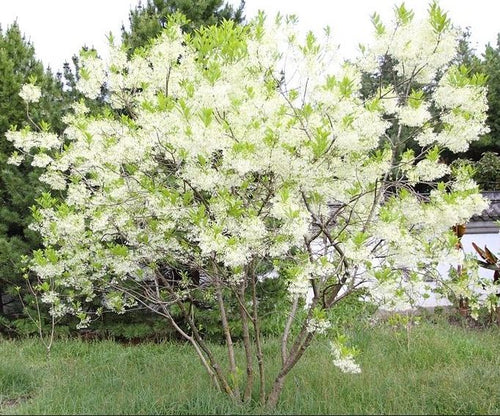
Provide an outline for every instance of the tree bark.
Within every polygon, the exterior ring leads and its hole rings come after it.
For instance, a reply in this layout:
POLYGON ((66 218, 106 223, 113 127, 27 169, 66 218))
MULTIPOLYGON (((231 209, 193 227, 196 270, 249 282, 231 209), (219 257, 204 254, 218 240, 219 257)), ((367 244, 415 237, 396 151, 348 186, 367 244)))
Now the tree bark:
POLYGON ((257 352, 256 351, 259 373, 259 397, 262 404, 265 402, 265 382, 264 365, 264 361, 261 342, 261 337, 259 321, 258 312, 258 304, 256 286, 256 281, 257 277, 254 275, 251 276, 252 294, 252 315, 252 322, 254 327, 255 335, 255 341, 257 352))
POLYGON ((265 403, 267 407, 271 409, 275 407, 281 393, 286 375, 288 374, 302 356, 315 335, 307 331, 307 322, 310 318, 314 309, 319 301, 319 297, 314 297, 309 308, 308 315, 302 326, 300 332, 297 336, 287 357, 274 381, 265 403))
POLYGON ((238 384, 238 380, 237 367, 235 358, 234 347, 228 322, 225 308, 221 285, 220 281, 217 279, 216 283, 216 287, 217 297, 219 305, 223 330, 225 336, 229 362, 230 368, 230 372, 233 384, 233 397, 240 397, 238 384))
POLYGON ((296 315, 298 304, 299 297, 296 295, 293 300, 292 308, 289 315, 285 326, 281 343, 282 366, 284 365, 288 358, 288 339, 293 321, 296 315))
POLYGON ((278 376, 275 380, 273 384, 273 386, 268 396, 266 403, 266 407, 270 409, 274 409, 276 406, 282 390, 283 388, 284 383, 285 375, 281 376, 278 376))
POLYGON ((254 377, 253 368, 253 358, 251 348, 251 344, 248 321, 248 316, 244 306, 245 294, 245 283, 242 283, 238 294, 239 298, 239 310, 242 321, 243 343, 245 351, 246 359, 246 371, 247 377, 245 389, 243 399, 244 403, 250 401, 253 387, 253 381, 254 377))
POLYGON ((282 368, 275 379, 269 394, 268 394, 266 402, 266 407, 273 410, 276 406, 280 396, 283 388, 286 375, 290 372, 302 356, 309 345, 313 338, 313 333, 308 333, 302 345, 292 353, 290 355, 286 363, 282 367, 282 368))
MULTIPOLYGON (((225 376, 222 371, 221 367, 199 333, 190 313, 186 309, 181 299, 180 299, 172 288, 168 281, 160 276, 166 287, 174 298, 174 302, 178 305, 184 317, 187 321, 193 334, 191 343, 195 346, 199 346, 200 350, 203 351, 211 365, 213 372, 207 367, 206 367, 211 377, 214 372, 217 378, 213 378, 214 382, 217 380, 216 386, 220 388, 227 393, 230 397, 235 398, 235 393, 231 388, 225 376)), ((168 310, 164 309, 165 316, 170 319, 177 331, 178 330, 182 330, 175 322, 175 321, 171 316, 168 310)), ((202 358, 203 354, 199 356, 202 358)), ((188 340, 190 339, 188 334, 188 340)))

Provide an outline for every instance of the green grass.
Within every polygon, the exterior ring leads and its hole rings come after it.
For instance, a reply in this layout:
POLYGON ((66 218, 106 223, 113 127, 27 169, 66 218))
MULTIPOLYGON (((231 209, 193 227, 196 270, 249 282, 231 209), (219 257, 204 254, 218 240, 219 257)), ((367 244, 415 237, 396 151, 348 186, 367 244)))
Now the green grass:
MULTIPOLYGON (((500 329, 472 330, 445 324, 424 323, 412 330, 409 350, 404 335, 385 326, 351 332, 351 338, 362 351, 358 360, 364 369, 361 375, 343 375, 333 366, 326 342, 316 342, 290 374, 275 414, 500 414, 500 329)), ((46 358, 43 346, 35 339, 18 341, 4 341, 0 343, 0 413, 9 414, 261 414, 265 411, 255 404, 244 407, 234 405, 222 394, 213 389, 208 378, 189 345, 168 343, 126 346, 108 341, 89 343, 73 340, 60 340, 55 343, 50 359, 46 358)), ((267 358, 277 357, 270 367, 277 368, 279 347, 277 340, 267 340, 265 346, 267 358)), ((224 354, 223 348, 217 347, 217 354, 224 354)))

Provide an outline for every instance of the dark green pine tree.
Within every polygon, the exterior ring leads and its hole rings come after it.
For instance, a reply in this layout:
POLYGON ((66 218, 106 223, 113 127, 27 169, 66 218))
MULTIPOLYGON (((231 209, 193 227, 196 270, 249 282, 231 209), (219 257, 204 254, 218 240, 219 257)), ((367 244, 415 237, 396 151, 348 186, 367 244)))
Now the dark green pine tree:
POLYGON ((500 59, 498 45, 496 49, 487 44, 485 53, 482 58, 478 56, 476 50, 470 45, 470 32, 468 28, 463 33, 459 44, 457 57, 454 63, 458 65, 465 65, 469 70, 470 74, 481 73, 487 75, 488 96, 487 97, 489 106, 487 123, 490 128, 490 133, 484 135, 478 140, 472 143, 466 152, 459 154, 448 155, 447 159, 451 160, 460 159, 466 159, 474 161, 479 161, 485 152, 498 152, 500 148, 500 59))
POLYGON ((14 150, 12 144, 6 140, 5 134, 11 126, 22 128, 30 124, 27 117, 25 104, 19 95, 22 85, 36 78, 36 84, 42 88, 42 96, 39 102, 30 104, 30 117, 35 124, 44 121, 50 124, 53 132, 61 132, 63 127, 61 123, 61 114, 66 102, 60 79, 52 74, 49 69, 45 70, 41 62, 36 59, 33 45, 25 39, 18 25, 14 23, 4 31, 0 27, 0 319, 5 323, 5 314, 15 306, 9 293, 16 286, 25 286, 20 271, 20 258, 39 246, 40 242, 36 234, 28 229, 28 225, 31 220, 30 208, 42 190, 42 186, 38 179, 40 172, 25 163, 16 167, 6 162, 14 150))
POLYGON ((468 157, 478 161, 484 152, 493 152, 500 153, 500 33, 497 39, 496 48, 488 44, 483 55, 480 68, 482 72, 486 74, 488 78, 487 82, 488 90, 488 103, 489 107, 487 123, 491 131, 481 139, 472 149, 476 152, 468 157))
POLYGON ((185 31, 190 32, 203 25, 212 25, 217 24, 224 20, 232 20, 239 24, 244 22, 243 8, 245 4, 244 0, 241 0, 240 5, 236 8, 227 3, 222 0, 148 0, 146 5, 139 4, 135 9, 130 11, 129 17, 130 27, 129 31, 122 27, 122 39, 124 43, 129 48, 130 54, 139 47, 146 46, 150 40, 158 36, 167 20, 168 16, 176 12, 180 12, 186 16, 189 22, 184 28, 185 31))
POLYGON ((486 74, 488 91, 487 96, 489 109, 487 123, 491 131, 484 135, 478 140, 472 143, 467 151, 458 155, 447 152, 448 160, 454 160, 454 164, 458 165, 463 163, 471 165, 475 171, 474 178, 482 190, 500 190, 500 184, 500 35, 499 35, 496 48, 488 44, 482 57, 478 57, 475 50, 470 45, 470 34, 467 30, 460 41, 458 57, 456 63, 466 65, 472 74, 477 73, 486 74))

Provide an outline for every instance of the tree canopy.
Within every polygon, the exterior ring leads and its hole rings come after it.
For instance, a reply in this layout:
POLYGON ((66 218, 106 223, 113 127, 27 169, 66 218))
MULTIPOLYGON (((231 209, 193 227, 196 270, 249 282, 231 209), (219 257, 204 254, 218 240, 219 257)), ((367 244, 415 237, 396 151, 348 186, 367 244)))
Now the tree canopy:
MULTIPOLYGON (((89 98, 95 98, 106 84, 108 104, 115 110, 94 115, 79 101, 63 119, 67 126, 63 136, 28 128, 8 132, 8 138, 23 153, 10 160, 17 163, 25 157, 46 170, 40 179, 52 189, 40 198, 32 228, 40 233, 45 247, 35 252, 30 270, 38 276, 42 300, 50 305, 52 316, 76 315, 84 327, 93 317, 86 304, 102 298, 102 308, 122 313, 139 304, 164 317, 194 348, 215 385, 237 400, 250 400, 255 379, 253 360, 257 362, 260 400, 275 406, 286 377, 315 337, 330 335, 334 364, 347 373, 361 371, 343 337, 334 337, 327 312, 362 286, 374 302, 398 309, 411 304, 416 292, 428 290, 426 279, 433 279, 441 290, 452 290, 479 303, 478 277, 471 265, 468 273, 447 277, 437 273, 437 264, 443 261, 469 263, 456 248, 457 238, 451 229, 487 207, 467 167, 450 168, 439 159, 443 149, 460 153, 486 131, 486 78, 454 64, 459 34, 435 2, 422 22, 403 6, 396 8, 396 24, 389 28, 375 15, 375 39, 359 60, 332 68, 335 52, 328 29, 322 39, 309 32, 303 40, 294 30, 294 19, 279 16, 268 24, 262 13, 246 27, 227 21, 187 34, 182 29, 187 21, 180 15, 171 15, 158 39, 129 56, 128 46, 111 46, 109 63, 102 60, 95 51, 84 52, 78 89, 89 98), (288 288, 287 321, 282 326, 281 367, 273 376, 272 386, 266 388, 266 366, 262 348, 260 323, 258 283, 270 271, 288 288), (199 325, 202 303, 217 306, 228 354, 227 372, 205 341, 199 325), (394 81, 381 84, 368 96, 361 94, 363 74, 381 74, 382 55, 393 57, 394 81), (230 308, 241 317, 246 375, 242 376, 228 319, 230 308), (398 150, 410 138, 420 144, 420 153, 398 150), (416 190, 424 183, 427 195, 416 190), (53 197, 64 191, 64 200, 53 197)), ((41 94, 38 85, 24 85, 22 95, 30 106, 41 94)), ((482 282, 489 303, 498 301, 490 284, 482 282)))

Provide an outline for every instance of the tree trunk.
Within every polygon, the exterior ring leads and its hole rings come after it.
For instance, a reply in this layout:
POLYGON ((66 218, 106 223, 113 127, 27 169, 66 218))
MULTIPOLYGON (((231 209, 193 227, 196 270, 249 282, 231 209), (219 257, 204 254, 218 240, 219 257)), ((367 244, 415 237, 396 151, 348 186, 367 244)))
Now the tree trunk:
MULTIPOLYGON (((291 349, 286 360, 283 364, 275 380, 269 393, 265 404, 269 409, 273 409, 276 405, 283 388, 285 378, 287 375, 301 358, 313 339, 313 333, 309 333, 307 330, 307 320, 306 320, 291 349)), ((318 298, 313 298, 312 307, 309 311, 308 319, 309 319, 311 312, 318 300, 318 298)))
POLYGON ((262 349, 260 327, 259 323, 258 310, 258 304, 256 286, 256 281, 257 279, 255 275, 251 276, 252 294, 252 321, 255 333, 255 337, 254 339, 256 347, 256 353, 259 372, 259 392, 260 402, 263 403, 265 402, 265 386, 264 363, 264 358, 262 349))
POLYGON ((1 286, 0 288, 0 315, 3 316, 4 316, 4 309, 3 296, 3 292, 1 286))
POLYGON ((281 347, 282 365, 284 365, 288 358, 288 339, 293 321, 295 318, 298 306, 298 300, 299 298, 297 294, 293 300, 292 308, 288 317, 283 334, 281 343, 281 347))
POLYGON ((242 320, 243 342, 245 351, 246 359, 246 369, 247 377, 245 389, 243 399, 244 403, 250 401, 253 387, 253 380, 254 376, 253 369, 253 361, 251 347, 251 341, 250 337, 247 312, 244 305, 245 295, 245 285, 244 282, 241 286, 239 296, 239 307, 240 315, 242 320))
POLYGON ((220 311, 223 330, 225 337, 231 376, 233 397, 240 398, 238 382, 237 366, 236 363, 234 348, 226 312, 220 281, 216 280, 216 290, 220 311))
POLYGON ((276 406, 282 390, 283 388, 284 383, 285 375, 279 375, 275 380, 273 384, 272 388, 267 398, 266 405, 267 409, 274 409, 276 406))

